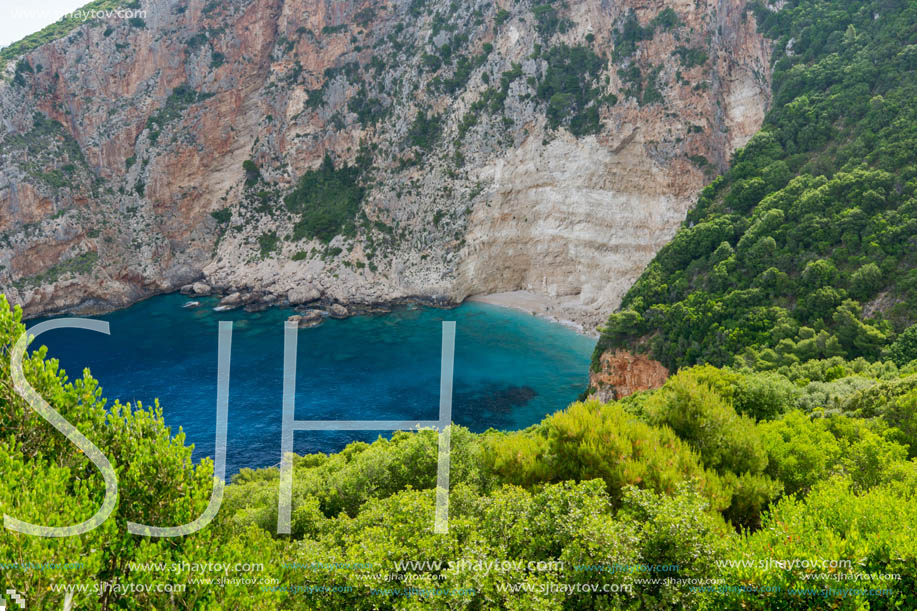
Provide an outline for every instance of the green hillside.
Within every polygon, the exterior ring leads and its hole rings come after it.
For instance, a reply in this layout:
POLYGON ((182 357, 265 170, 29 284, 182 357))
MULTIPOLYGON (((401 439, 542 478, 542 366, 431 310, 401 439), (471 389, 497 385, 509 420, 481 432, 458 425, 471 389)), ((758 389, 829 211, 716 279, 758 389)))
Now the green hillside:
MULTIPOLYGON (((42 348, 26 359, 24 370, 29 383, 108 457, 118 476, 118 504, 108 521, 79 537, 47 538, 0 531, 0 580, 27 597, 31 609, 61 609, 69 587, 73 609, 576 609, 912 609, 917 604, 917 367, 901 369, 890 363, 815 361, 762 374, 703 366, 680 372, 661 389, 613 403, 576 403, 524 431, 473 434, 458 426, 452 431, 449 534, 432 533, 438 441, 434 431, 399 433, 371 444, 354 443, 338 454, 313 454, 294 458, 291 535, 276 536, 278 469, 242 470, 227 488, 217 518, 198 533, 176 538, 144 538, 127 533, 127 521, 168 526, 188 523, 204 512, 211 494, 213 463, 209 458, 195 466, 181 433, 173 437, 156 406, 107 404, 89 372, 71 382, 42 348), (788 569, 774 568, 773 561, 805 563, 788 569)), ((13 389, 8 358, 0 361, 0 501, 4 514, 39 525, 64 526, 88 519, 102 503, 106 484, 91 462, 29 407, 13 389)), ((0 348, 6 355, 25 328, 0 296, 0 348)))
POLYGON ((626 296, 619 311, 611 316, 596 349, 596 359, 607 348, 622 347, 650 354, 671 369, 698 363, 750 365, 757 368, 772 368, 814 358, 840 357, 875 360, 884 354, 902 364, 917 356, 917 281, 917 16, 917 2, 889 0, 867 2, 823 0, 790 2, 778 12, 753 5, 760 29, 775 42, 772 106, 759 133, 733 157, 730 170, 707 187, 672 242, 661 250, 626 296))

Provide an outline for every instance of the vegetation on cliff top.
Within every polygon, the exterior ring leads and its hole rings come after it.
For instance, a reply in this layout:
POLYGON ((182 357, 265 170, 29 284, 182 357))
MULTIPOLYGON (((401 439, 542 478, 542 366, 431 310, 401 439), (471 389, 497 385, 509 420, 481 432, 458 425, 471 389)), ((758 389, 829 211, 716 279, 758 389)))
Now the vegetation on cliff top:
POLYGON ((875 360, 887 354, 901 364, 917 357, 913 343, 895 341, 915 320, 917 309, 917 84, 917 3, 901 1, 850 2, 833 0, 822 2, 790 2, 777 13, 759 4, 753 5, 760 29, 775 42, 772 106, 759 133, 733 157, 730 170, 707 187, 672 242, 661 250, 623 300, 620 311, 611 316, 596 349, 595 367, 602 352, 615 346, 648 353, 671 369, 698 363, 751 365, 760 368, 773 368, 811 359, 837 356, 875 360))
MULTIPOLYGON (((85 20, 80 16, 69 15, 60 19, 40 30, 3 48, 0 52, 0 64, 4 64, 40 46, 64 37, 71 31, 91 20, 85 20)), ((119 0, 95 0, 71 12, 88 14, 94 11, 103 11, 121 8, 140 9, 140 1, 123 2, 119 0)))

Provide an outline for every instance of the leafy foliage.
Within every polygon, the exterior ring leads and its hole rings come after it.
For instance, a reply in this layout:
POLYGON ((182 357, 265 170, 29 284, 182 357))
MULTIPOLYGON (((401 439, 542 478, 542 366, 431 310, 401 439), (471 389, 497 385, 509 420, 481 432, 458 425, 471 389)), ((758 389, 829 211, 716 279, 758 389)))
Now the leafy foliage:
MULTIPOLYGON (((818 3, 797 2, 776 12, 758 6, 759 27, 776 42, 773 105, 760 132, 733 158, 730 170, 707 187, 672 242, 661 250, 623 300, 622 310, 610 317, 596 350, 596 360, 609 347, 644 350, 671 369, 698 363, 740 364, 770 370, 806 360, 834 357, 880 359, 887 349, 901 365, 911 356, 909 335, 896 344, 896 336, 914 323, 917 310, 917 279, 914 256, 917 232, 917 148, 917 87, 908 50, 917 40, 912 25, 917 17, 915 4, 875 2, 852 4, 838 0, 818 3)), ((623 24, 621 45, 632 44, 647 34, 630 18, 623 24)), ((679 52, 683 62, 694 63, 689 51, 679 52)))
MULTIPOLYGON (((97 382, 85 371, 82 378, 70 382, 55 360, 47 360, 44 346, 27 355, 22 367, 33 388, 107 456, 117 472, 119 485, 118 505, 109 520, 83 536, 52 539, 14 534, 5 528, 0 537, 0 557, 5 562, 24 562, 51 567, 44 570, 4 570, 2 582, 24 594, 32 608, 54 608, 62 606, 64 595, 50 590, 50 583, 85 583, 101 581, 161 584, 164 576, 132 572, 127 564, 132 561, 180 562, 242 561, 249 546, 257 545, 270 554, 275 544, 264 532, 241 529, 218 537, 211 526, 193 535, 171 539, 147 539, 128 534, 125 521, 167 526, 189 522, 201 514, 207 505, 213 484, 213 463, 207 458, 195 467, 182 433, 174 437, 163 423, 161 408, 118 403, 107 406, 97 382)), ((40 416, 12 389, 9 356, 0 363, 0 439, 0 493, 5 513, 32 523, 54 526, 74 524, 89 518, 100 505, 106 486, 94 465, 40 416)), ((72 605, 79 608, 103 608, 128 604, 136 608, 161 608, 171 606, 171 594, 153 591, 120 595, 110 590, 97 594, 91 591, 74 595, 72 605)), ((7 356, 13 343, 24 331, 19 307, 11 311, 4 297, 0 296, 0 345, 7 356)), ((229 605, 243 604, 249 593, 245 587, 219 593, 229 605)), ((202 590, 187 599, 186 603, 211 600, 215 592, 202 590)))
MULTIPOLYGON (((205 510, 213 484, 211 460, 194 465, 182 434, 171 435, 157 406, 107 404, 89 371, 72 383, 41 347, 25 359, 25 374, 35 389, 109 457, 119 476, 119 503, 105 524, 81 537, 53 539, 0 533, 0 561, 60 564, 65 557, 75 566, 3 572, 4 584, 26 594, 33 608, 60 608, 64 595, 50 586, 78 583, 146 584, 181 583, 181 572, 140 571, 135 564, 256 563, 256 577, 219 587, 190 580, 181 592, 77 592, 71 602, 75 608, 214 608, 371 609, 404 607, 394 579, 435 581, 436 587, 464 592, 461 596, 417 598, 416 603, 437 608, 610 608, 760 608, 776 600, 747 592, 684 587, 672 578, 797 587, 832 585, 814 571, 762 570, 767 559, 814 558, 858 559, 854 571, 868 572, 887 591, 880 608, 909 608, 914 602, 917 557, 913 545, 917 464, 882 418, 856 413, 874 400, 860 395, 856 385, 839 386, 843 413, 829 414, 823 404, 805 413, 795 408, 810 385, 871 378, 877 395, 914 413, 913 375, 888 364, 831 360, 764 374, 700 367, 682 372, 661 389, 612 404, 577 403, 522 432, 473 434, 461 427, 452 427, 449 533, 432 533, 438 442, 435 431, 400 432, 372 443, 352 443, 339 453, 293 456, 292 536, 276 537, 278 469, 242 470, 226 488, 222 508, 212 523, 194 535, 164 539, 136 537, 125 530, 126 520, 165 526, 190 522, 205 510), (585 582, 614 589, 569 595, 541 585, 585 582), (307 597, 284 592, 286 586, 314 588, 307 597), (508 563, 504 571, 475 569, 488 562, 508 563), (761 417, 758 422, 736 412, 738 406, 761 417), (659 575, 653 566, 669 566, 677 574, 659 575), (397 568, 397 562, 427 562, 425 566, 397 568), (880 580, 894 572, 902 581, 880 580), (511 590, 523 583, 529 592, 511 590)), ((40 524, 65 525, 87 518, 100 505, 105 486, 94 466, 12 391, 8 359, 0 361, 0 499, 7 514, 40 524)), ((842 598, 820 595, 781 597, 783 608, 876 604, 872 596, 848 594, 842 598)), ((11 311, 0 297, 0 346, 5 355, 24 329, 19 308, 11 311)))
POLYGON ((535 30, 542 36, 544 40, 548 40, 556 33, 564 33, 572 26, 572 22, 568 19, 560 16, 558 9, 566 6, 565 1, 549 0, 548 2, 534 6, 532 10, 535 18, 535 30))
POLYGON ((888 349, 888 357, 901 367, 917 358, 917 324, 911 326, 900 334, 888 349))
POLYGON ((242 166, 245 173, 245 184, 250 187, 256 184, 261 178, 260 170, 256 163, 252 159, 248 159, 243 162, 242 166))
POLYGON ((221 224, 225 224, 229 222, 232 217, 232 211, 227 207, 212 211, 211 212, 211 216, 215 219, 217 223, 221 224))

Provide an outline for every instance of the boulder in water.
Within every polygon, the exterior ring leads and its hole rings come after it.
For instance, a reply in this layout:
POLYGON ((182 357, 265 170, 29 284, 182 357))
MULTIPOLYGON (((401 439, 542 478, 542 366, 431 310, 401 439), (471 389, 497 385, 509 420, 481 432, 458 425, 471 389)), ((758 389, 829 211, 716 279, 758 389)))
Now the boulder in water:
POLYGON ((238 306, 242 304, 243 300, 241 293, 235 292, 223 297, 219 303, 219 306, 238 306))
POLYGON ((346 306, 336 303, 331 305, 329 309, 330 315, 334 318, 345 318, 349 316, 349 312, 346 306))
POLYGON ((290 316, 287 320, 290 322, 295 322, 300 329, 307 328, 311 328, 320 325, 324 320, 322 313, 316 310, 310 310, 303 313, 290 316))

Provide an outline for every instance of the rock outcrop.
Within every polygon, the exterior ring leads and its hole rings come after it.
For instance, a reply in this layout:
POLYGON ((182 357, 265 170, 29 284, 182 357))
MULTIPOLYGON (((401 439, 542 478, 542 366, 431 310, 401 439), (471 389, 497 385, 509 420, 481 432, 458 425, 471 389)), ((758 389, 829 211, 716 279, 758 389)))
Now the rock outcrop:
POLYGON ((53 312, 106 310, 191 284, 193 294, 257 293, 272 303, 321 301, 362 307, 414 298, 442 304, 457 303, 470 294, 525 290, 554 299, 556 315, 592 329, 614 307, 657 250, 671 238, 700 189, 760 125, 769 100, 769 50, 743 0, 570 0, 536 12, 537 2, 318 0, 142 0, 143 21, 94 20, 6 65, 0 94, 0 288, 30 316, 53 312), (340 236, 316 235, 313 220, 286 200, 304 174, 321 166, 327 156, 337 169, 354 168, 360 186, 358 212, 338 217, 340 236), (576 75, 572 83, 557 81, 557 68, 576 75))
POLYGON ((324 317, 321 312, 314 310, 303 311, 303 314, 298 314, 288 317, 287 321, 296 324, 299 329, 317 327, 324 321, 324 317))
POLYGON ((621 350, 604 352, 599 359, 599 371, 590 371, 590 388, 595 389, 594 396, 599 400, 605 402, 619 399, 639 391, 655 389, 663 385, 669 377, 669 371, 660 363, 643 355, 637 355, 621 350))

